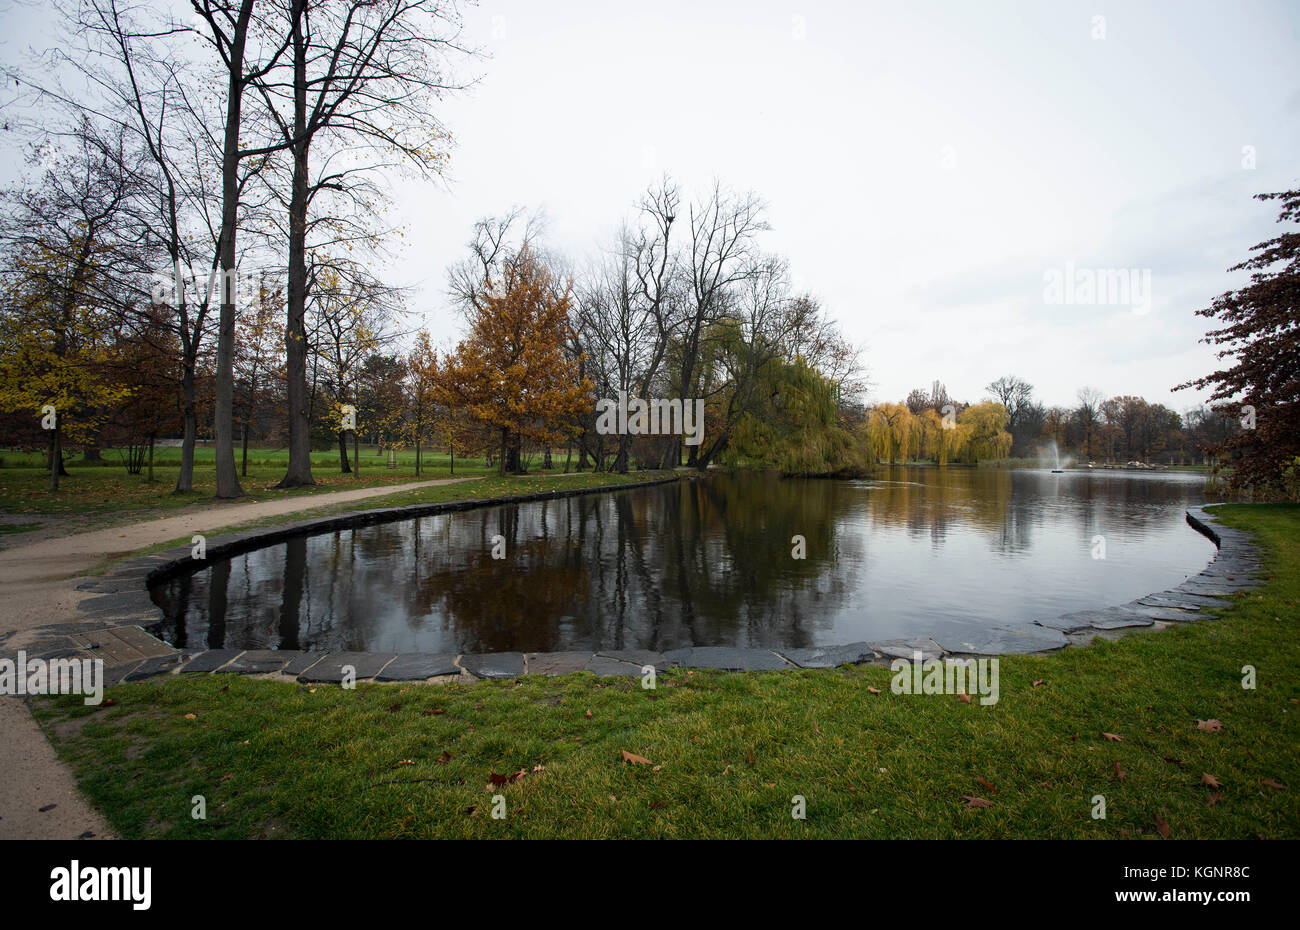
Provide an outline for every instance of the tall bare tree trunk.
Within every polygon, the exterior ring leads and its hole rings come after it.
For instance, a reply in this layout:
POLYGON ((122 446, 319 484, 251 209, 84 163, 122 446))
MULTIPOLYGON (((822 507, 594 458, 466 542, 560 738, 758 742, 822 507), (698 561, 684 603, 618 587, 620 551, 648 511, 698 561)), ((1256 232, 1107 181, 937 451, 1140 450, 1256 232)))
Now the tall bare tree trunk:
POLYGON ((194 359, 187 354, 184 364, 181 383, 182 395, 183 435, 180 471, 174 493, 186 493, 192 491, 195 446, 197 439, 197 408, 194 366, 194 359))
POLYGON ((244 83, 243 65, 247 36, 254 0, 242 0, 238 18, 231 36, 229 56, 229 80, 226 119, 224 130, 222 172, 222 208, 220 261, 222 272, 222 301, 220 306, 214 413, 216 492, 217 498, 235 498, 243 496, 235 464, 233 438, 233 371, 235 324, 235 290, 236 244, 239 197, 240 132, 244 83))
POLYGON ((289 462, 287 472, 278 487, 289 488, 315 484, 311 470, 310 426, 308 413, 306 308, 307 274, 305 241, 308 204, 308 170, 309 140, 306 123, 306 45, 302 30, 307 0, 294 0, 292 7, 294 122, 294 140, 290 149, 293 159, 292 186, 289 209, 289 262, 287 288, 286 359, 289 439, 289 462))

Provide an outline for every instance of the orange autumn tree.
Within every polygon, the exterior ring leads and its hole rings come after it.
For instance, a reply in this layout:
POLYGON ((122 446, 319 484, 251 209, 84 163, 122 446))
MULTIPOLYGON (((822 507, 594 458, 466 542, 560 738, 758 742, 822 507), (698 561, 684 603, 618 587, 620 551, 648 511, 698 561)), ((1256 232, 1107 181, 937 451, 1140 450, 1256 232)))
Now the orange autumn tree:
POLYGON ((523 440, 528 440, 548 447, 566 441, 580 432, 578 418, 592 407, 593 384, 580 373, 579 360, 566 356, 565 346, 570 337, 571 285, 559 283, 527 245, 502 264, 499 280, 485 279, 480 297, 467 305, 465 311, 470 332, 442 367, 436 389, 437 401, 454 412, 461 410, 477 424, 491 430, 499 437, 500 455, 498 473, 521 473, 523 440))

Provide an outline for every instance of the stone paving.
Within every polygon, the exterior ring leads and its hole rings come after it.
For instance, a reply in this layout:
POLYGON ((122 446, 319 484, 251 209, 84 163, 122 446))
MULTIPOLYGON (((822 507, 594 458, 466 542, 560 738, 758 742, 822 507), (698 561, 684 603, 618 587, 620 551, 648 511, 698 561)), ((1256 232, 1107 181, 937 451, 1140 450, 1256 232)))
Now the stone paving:
MULTIPOLYGON (((737 671, 823 669, 847 664, 886 663, 896 658, 1021 654, 1045 652, 1090 642, 1095 635, 1215 618, 1215 608, 1259 585, 1260 556, 1246 534, 1220 525, 1201 507, 1188 509, 1187 522, 1217 544, 1217 556, 1203 571, 1169 591, 1155 593, 1124 605, 1100 607, 1027 623, 988 627, 950 621, 923 637, 805 648, 691 647, 664 652, 625 650, 477 654, 336 652, 328 653, 237 649, 177 650, 147 632, 160 628, 160 610, 151 602, 146 585, 193 567, 186 548, 133 559, 107 577, 78 586, 92 596, 78 606, 88 619, 11 633, 0 638, 0 657, 14 657, 20 649, 30 658, 99 658, 105 662, 105 685, 166 675, 247 674, 305 683, 338 684, 345 680, 389 682, 443 682, 452 680, 511 679, 530 674, 557 675, 586 671, 601 677, 641 675, 643 667, 688 667, 737 671)), ((306 531, 317 532, 344 525, 345 517, 224 537, 208 542, 209 558, 275 542, 306 531)), ((418 505, 414 508, 353 514, 350 525, 426 515, 445 505, 418 505)), ((545 492, 536 498, 567 492, 545 492)))

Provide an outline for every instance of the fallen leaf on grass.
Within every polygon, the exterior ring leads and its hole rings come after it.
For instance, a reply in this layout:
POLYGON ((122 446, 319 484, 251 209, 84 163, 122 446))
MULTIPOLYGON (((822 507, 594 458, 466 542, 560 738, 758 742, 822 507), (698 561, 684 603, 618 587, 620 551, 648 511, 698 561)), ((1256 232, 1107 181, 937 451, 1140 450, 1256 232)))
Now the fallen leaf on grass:
POLYGON ((116 705, 117 702, 113 699, 104 699, 99 706, 102 707, 108 707, 116 705))
POLYGON ((591 711, 587 710, 585 713, 585 717, 589 719, 593 716, 591 711))
POLYGON ((197 719, 197 715, 193 713, 186 713, 184 716, 185 719, 192 720, 197 719))
POLYGON ((1222 793, 1212 793, 1207 796, 1207 802, 1210 807, 1215 806, 1222 798, 1222 793))
POLYGON ((642 756, 630 752, 626 750, 621 750, 623 760, 635 764, 651 765, 652 764, 650 760, 642 756))
POLYGON ((409 759, 398 760, 397 765, 400 766, 406 766, 415 764, 413 760, 409 759))
POLYGON ((1044 679, 1039 679, 1032 682, 1032 687, 1038 687, 1046 683, 1044 679))
POLYGON ((983 777, 977 776, 975 780, 983 787, 993 793, 997 793, 998 789, 989 781, 983 777))
POLYGON ((1278 790, 1286 790, 1286 785, 1271 778, 1266 778, 1261 780, 1261 784, 1271 789, 1278 790))
POLYGON ((1126 772, 1121 767, 1118 761, 1115 761, 1114 768, 1117 779, 1122 783, 1126 778, 1126 772))
POLYGON ((1119 735, 1103 731, 1102 734, 1104 738, 1108 741, 1123 741, 1123 737, 1119 735))
POLYGON ((969 695, 963 692, 957 695, 957 700, 962 703, 966 704, 970 704, 972 699, 969 695))
POLYGON ((1156 813, 1154 821, 1156 830, 1161 837, 1167 839, 1171 836, 1171 832, 1169 824, 1161 818, 1160 814, 1156 813))
POLYGON ((1220 732, 1223 728, 1223 724, 1218 719, 1202 720, 1198 720, 1196 727, 1198 730, 1215 733, 1220 732))
POLYGON ((1203 773, 1201 777, 1200 784, 1208 787, 1215 788, 1221 787, 1221 784, 1217 777, 1208 773, 1203 773))
POLYGON ((655 801, 650 804, 650 809, 655 810, 666 806, 667 802, 655 801))
POLYGON ((522 769, 516 772, 507 774, 502 774, 490 773, 489 778, 490 782, 487 788, 499 787, 517 782, 526 775, 526 771, 522 769))
POLYGON ((424 716, 440 715, 444 714, 444 710, 440 708, 430 708, 426 709, 422 712, 423 717, 424 716))
POLYGON ((872 686, 868 686, 867 690, 872 694, 880 694, 882 693, 881 689, 876 688, 872 686))
POLYGON ((966 802, 967 808, 989 808, 993 806, 993 802, 987 800, 976 796, 962 795, 961 799, 966 802))
POLYGON ((391 705, 387 708, 388 712, 393 713, 399 711, 403 705, 399 702, 391 705))

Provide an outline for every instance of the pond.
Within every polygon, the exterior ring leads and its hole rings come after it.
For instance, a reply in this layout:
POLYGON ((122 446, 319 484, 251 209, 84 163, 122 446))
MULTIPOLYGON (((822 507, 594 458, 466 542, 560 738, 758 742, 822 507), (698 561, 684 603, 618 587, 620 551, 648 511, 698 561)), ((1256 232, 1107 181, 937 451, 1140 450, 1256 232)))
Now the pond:
POLYGON ((476 510, 323 533, 240 554, 158 584, 151 594, 166 616, 163 636, 176 647, 474 653, 618 649, 666 650, 691 645, 802 647, 925 635, 944 627, 1020 623, 1123 602, 1175 586, 1214 557, 1214 545, 1186 524, 1183 510, 1202 501, 1204 479, 1192 473, 1015 469, 894 467, 867 481, 786 479, 764 474, 716 474, 666 485, 476 510), (493 558, 494 536, 504 538, 504 558, 493 558), (803 536, 804 559, 791 555, 803 536))

